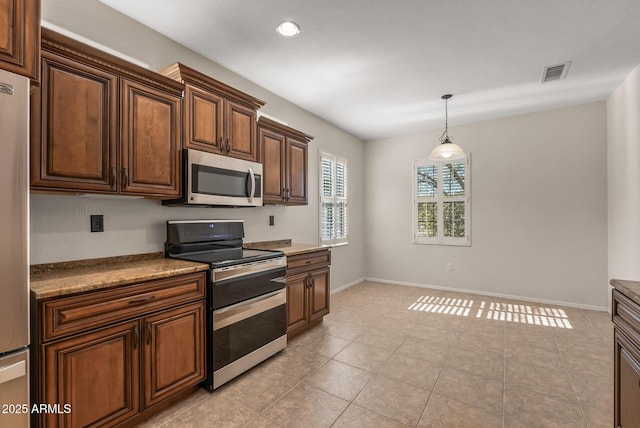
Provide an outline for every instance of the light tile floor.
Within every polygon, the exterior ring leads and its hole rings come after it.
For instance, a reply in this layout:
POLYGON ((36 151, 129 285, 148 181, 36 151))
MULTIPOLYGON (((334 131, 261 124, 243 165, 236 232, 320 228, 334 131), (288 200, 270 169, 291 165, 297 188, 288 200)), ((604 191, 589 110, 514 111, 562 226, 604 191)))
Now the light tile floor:
POLYGON ((143 424, 144 428, 227 427, 455 427, 611 427, 613 423, 613 339, 612 324, 608 313, 460 293, 369 282, 364 282, 332 296, 331 311, 323 323, 290 342, 288 348, 211 394, 202 390, 143 424))

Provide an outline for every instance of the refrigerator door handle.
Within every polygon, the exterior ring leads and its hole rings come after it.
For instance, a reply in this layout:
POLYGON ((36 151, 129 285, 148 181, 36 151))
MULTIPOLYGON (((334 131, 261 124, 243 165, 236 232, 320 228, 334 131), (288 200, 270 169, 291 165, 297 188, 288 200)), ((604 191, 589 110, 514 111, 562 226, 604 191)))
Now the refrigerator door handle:
POLYGON ((23 360, 17 363, 4 367, 0 367, 0 384, 6 383, 13 380, 26 375, 26 361, 23 360))

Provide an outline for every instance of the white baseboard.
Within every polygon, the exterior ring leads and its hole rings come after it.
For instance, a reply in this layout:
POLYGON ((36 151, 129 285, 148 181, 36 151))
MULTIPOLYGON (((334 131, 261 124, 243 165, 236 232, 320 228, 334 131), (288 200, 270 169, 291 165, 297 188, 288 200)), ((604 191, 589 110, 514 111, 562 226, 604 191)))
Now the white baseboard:
POLYGON ((367 279, 363 277, 344 285, 340 286, 340 287, 335 289, 331 289, 331 290, 330 294, 334 294, 341 291, 363 282, 367 279))
POLYGON ((434 285, 409 282, 366 277, 365 281, 384 283, 407 286, 457 292, 479 295, 518 300, 555 305, 571 307, 582 309, 601 311, 607 311, 610 310, 606 307, 587 305, 569 302, 558 301, 506 294, 486 292, 475 290, 453 288, 434 285))

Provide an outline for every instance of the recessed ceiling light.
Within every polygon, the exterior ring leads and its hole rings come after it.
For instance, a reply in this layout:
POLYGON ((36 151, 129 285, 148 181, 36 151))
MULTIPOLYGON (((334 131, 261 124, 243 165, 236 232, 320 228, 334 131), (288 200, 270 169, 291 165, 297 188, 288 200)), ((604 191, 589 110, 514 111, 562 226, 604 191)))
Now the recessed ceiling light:
POLYGON ((276 31, 280 34, 284 36, 289 37, 294 36, 300 33, 300 27, 295 23, 291 21, 283 21, 276 29, 276 31))

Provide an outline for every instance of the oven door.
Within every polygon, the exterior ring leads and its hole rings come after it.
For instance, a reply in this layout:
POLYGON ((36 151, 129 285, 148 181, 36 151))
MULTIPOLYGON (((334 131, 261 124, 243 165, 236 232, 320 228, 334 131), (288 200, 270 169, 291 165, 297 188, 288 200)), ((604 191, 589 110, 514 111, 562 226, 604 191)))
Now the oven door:
POLYGON ((263 169, 262 164, 194 150, 185 149, 183 154, 186 158, 187 204, 211 205, 256 206, 262 206, 262 177, 263 169))
POLYGON ((282 289, 217 310, 213 311, 213 390, 279 351, 286 347, 286 288, 282 289))

